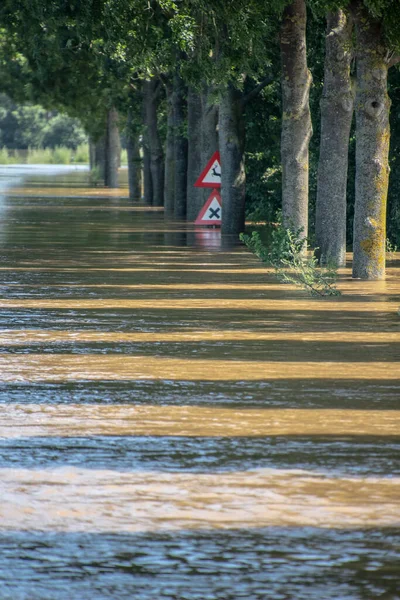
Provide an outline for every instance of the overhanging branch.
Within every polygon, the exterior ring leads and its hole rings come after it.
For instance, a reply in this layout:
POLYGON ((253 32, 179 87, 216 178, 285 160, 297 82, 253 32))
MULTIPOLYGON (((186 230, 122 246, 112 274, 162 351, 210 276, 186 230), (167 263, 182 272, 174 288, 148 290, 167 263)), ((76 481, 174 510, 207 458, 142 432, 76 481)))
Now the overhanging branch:
POLYGON ((243 107, 245 106, 252 100, 266 87, 275 81, 275 78, 271 77, 268 77, 263 80, 254 88, 247 94, 243 97, 242 102, 243 107))

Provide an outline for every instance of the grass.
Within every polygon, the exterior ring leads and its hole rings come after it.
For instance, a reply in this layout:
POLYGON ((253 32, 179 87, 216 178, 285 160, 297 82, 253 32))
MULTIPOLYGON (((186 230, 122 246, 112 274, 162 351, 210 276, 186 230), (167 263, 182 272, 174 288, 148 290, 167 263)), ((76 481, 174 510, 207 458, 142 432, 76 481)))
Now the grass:
MULTIPOLYGON (((88 164, 89 160, 89 149, 88 144, 82 144, 75 150, 66 147, 60 146, 53 148, 30 148, 26 150, 11 150, 4 147, 0 149, 0 165, 25 164, 88 164)), ((121 165, 127 165, 127 154, 126 149, 122 149, 121 154, 121 165)))
POLYGON ((0 149, 0 164, 4 165, 19 164, 87 164, 89 161, 89 152, 87 144, 82 144, 75 150, 65 147, 60 146, 53 148, 30 148, 26 150, 11 150, 4 147, 0 149))

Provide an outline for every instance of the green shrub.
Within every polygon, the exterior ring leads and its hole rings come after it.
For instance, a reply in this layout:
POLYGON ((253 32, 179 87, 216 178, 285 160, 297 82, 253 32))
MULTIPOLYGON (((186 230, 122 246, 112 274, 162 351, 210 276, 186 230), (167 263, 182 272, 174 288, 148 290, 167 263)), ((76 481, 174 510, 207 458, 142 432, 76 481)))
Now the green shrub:
POLYGON ((49 148, 44 149, 42 148, 28 148, 28 151, 25 162, 28 164, 52 164, 52 157, 53 151, 49 148))
POLYGON ((89 182, 93 187, 97 187, 99 185, 103 182, 101 177, 100 168, 96 165, 90 170, 89 175, 89 182))
POLYGON ((57 146, 52 151, 51 157, 50 159, 52 164, 71 164, 72 160, 73 151, 69 148, 57 146))
POLYGON ((251 251, 255 254, 265 263, 273 268, 279 280, 284 283, 290 283, 300 287, 313 296, 339 296, 340 292, 335 286, 337 275, 336 268, 329 266, 319 267, 315 256, 307 252, 307 239, 301 236, 301 230, 295 231, 285 228, 280 224, 272 230, 268 246, 262 239, 259 232, 255 231, 250 235, 241 234, 241 239, 251 251))
POLYGON ((88 164, 89 162, 89 145, 86 143, 82 144, 80 144, 76 149, 76 150, 73 154, 73 160, 75 163, 79 163, 88 164))
POLYGON ((1 149, 0 147, 0 164, 1 164, 5 165, 10 164, 10 159, 8 151, 6 148, 2 147, 1 149))

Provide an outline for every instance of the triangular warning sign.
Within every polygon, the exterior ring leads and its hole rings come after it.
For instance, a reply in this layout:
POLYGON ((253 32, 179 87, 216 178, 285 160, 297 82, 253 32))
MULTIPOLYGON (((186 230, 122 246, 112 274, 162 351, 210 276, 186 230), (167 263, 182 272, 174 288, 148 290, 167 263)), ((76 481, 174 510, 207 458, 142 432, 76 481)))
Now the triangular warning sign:
POLYGON ((211 194, 203 207, 200 212, 194 224, 201 225, 221 225, 222 209, 221 198, 217 190, 213 190, 211 194))
POLYGON ((197 180, 194 185, 196 187, 206 187, 217 188, 221 187, 221 167, 220 154, 217 150, 212 156, 204 169, 197 180))

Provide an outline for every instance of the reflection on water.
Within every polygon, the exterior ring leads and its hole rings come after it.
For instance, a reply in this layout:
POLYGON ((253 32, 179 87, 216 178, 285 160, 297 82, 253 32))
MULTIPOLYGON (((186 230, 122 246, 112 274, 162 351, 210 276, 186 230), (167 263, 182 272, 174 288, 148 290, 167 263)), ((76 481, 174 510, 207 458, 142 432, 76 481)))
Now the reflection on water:
POLYGON ((400 525, 398 502, 400 495, 400 477, 388 479, 376 477, 350 478, 332 478, 299 470, 267 469, 228 473, 169 473, 136 470, 132 473, 104 470, 54 467, 50 470, 0 469, 3 508, 0 513, 3 530, 21 530, 114 532, 164 531, 217 528, 227 529, 280 526, 336 528, 369 527, 400 525))
POLYGON ((39 184, 45 187, 51 177, 51 181, 56 181, 70 184, 74 180, 76 176, 83 182, 87 181, 88 166, 78 165, 59 165, 37 164, 16 164, 14 165, 0 165, 0 191, 11 190, 23 183, 24 180, 29 179, 29 185, 35 185, 39 184))
POLYGON ((340 271, 342 297, 320 301, 307 298, 301 290, 278 284, 273 275, 231 238, 221 238, 220 232, 164 220, 161 210, 130 205, 125 191, 90 190, 85 170, 47 174, 29 166, 29 172, 10 171, 23 178, 1 202, 0 257, 0 597, 15 600, 118 598, 209 600, 213 599, 398 599, 400 501, 399 400, 400 291, 398 254, 391 261, 385 282, 352 282, 349 269, 340 271))

